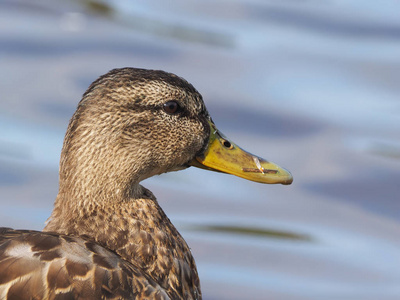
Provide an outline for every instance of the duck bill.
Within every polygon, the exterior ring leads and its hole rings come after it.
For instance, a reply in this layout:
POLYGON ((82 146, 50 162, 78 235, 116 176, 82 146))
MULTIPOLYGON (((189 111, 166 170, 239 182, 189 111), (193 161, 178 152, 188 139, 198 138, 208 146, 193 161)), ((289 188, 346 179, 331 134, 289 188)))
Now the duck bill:
POLYGON ((245 151, 229 140, 220 132, 218 131, 213 123, 209 121, 211 132, 208 145, 203 154, 196 157, 191 161, 190 165, 208 170, 221 172, 230 174, 249 180, 261 183, 276 184, 278 183, 287 185, 292 183, 293 178, 290 172, 279 166, 262 158, 256 156, 250 153, 245 151))

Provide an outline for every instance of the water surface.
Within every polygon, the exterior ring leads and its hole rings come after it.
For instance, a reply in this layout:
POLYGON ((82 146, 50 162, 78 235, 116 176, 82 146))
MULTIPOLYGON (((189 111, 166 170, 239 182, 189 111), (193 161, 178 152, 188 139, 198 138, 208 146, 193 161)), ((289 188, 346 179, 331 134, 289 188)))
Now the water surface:
POLYGON ((221 130, 244 148, 288 168, 295 175, 292 186, 268 186, 245 181, 231 176, 194 169, 158 176, 145 181, 144 185, 152 190, 169 216, 188 242, 196 259, 205 299, 400 299, 400 142, 399 138, 400 124, 400 20, 398 16, 400 5, 397 1, 366 2, 362 1, 208 1, 140 2, 122 1, 92 2, 6 0, 0 2, 0 202, 0 226, 41 229, 50 213, 58 187, 58 159, 66 126, 82 94, 92 81, 112 68, 130 66, 168 70, 186 78, 202 93, 213 119, 221 130))

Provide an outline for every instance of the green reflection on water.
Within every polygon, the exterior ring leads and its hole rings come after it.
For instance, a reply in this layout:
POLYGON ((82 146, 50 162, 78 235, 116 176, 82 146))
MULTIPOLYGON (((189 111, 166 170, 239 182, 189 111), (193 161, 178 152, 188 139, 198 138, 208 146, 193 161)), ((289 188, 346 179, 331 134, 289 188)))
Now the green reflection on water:
POLYGON ((396 145, 392 145, 381 143, 375 143, 368 149, 370 153, 388 158, 399 160, 400 158, 400 148, 396 145))
POLYGON ((227 233, 244 235, 251 236, 257 236, 266 238, 277 239, 281 239, 299 241, 305 241, 310 242, 314 240, 308 235, 291 232, 272 229, 257 228, 251 227, 234 226, 228 225, 205 225, 203 226, 194 226, 189 228, 192 230, 212 232, 227 233))
POLYGON ((112 7, 108 4, 102 1, 90 0, 85 0, 80 3, 83 3, 87 7, 89 11, 99 14, 104 15, 111 16, 114 11, 112 7))
POLYGON ((134 30, 140 31, 148 34, 165 38, 170 38, 188 42, 215 46, 220 47, 231 48, 235 47, 235 38, 229 33, 199 26, 184 24, 180 22, 174 22, 173 20, 167 21, 159 19, 155 16, 144 16, 139 13, 135 14, 132 10, 127 17, 123 15, 111 5, 99 0, 86 0, 77 2, 85 7, 90 12, 112 19, 117 22, 128 26, 134 30))

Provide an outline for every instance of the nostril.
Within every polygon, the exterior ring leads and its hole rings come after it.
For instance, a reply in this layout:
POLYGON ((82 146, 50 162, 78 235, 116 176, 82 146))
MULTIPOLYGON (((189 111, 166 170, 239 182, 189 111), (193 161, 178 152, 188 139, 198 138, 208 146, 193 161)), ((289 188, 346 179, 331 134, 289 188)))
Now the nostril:
POLYGON ((225 140, 223 141, 223 145, 227 148, 231 149, 232 147, 232 145, 229 141, 225 140))

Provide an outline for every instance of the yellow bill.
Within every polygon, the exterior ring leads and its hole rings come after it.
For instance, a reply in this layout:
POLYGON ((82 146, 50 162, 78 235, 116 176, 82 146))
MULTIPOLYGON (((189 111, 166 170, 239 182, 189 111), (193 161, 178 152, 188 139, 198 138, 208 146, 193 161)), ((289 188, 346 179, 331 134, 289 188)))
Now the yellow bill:
POLYGON ((222 134, 218 131, 213 123, 209 121, 211 132, 208 145, 203 155, 195 157, 191 162, 190 165, 209 170, 222 172, 238 176, 255 182, 273 184, 279 183, 287 185, 292 183, 293 178, 290 172, 275 164, 245 151, 230 141, 222 134))

